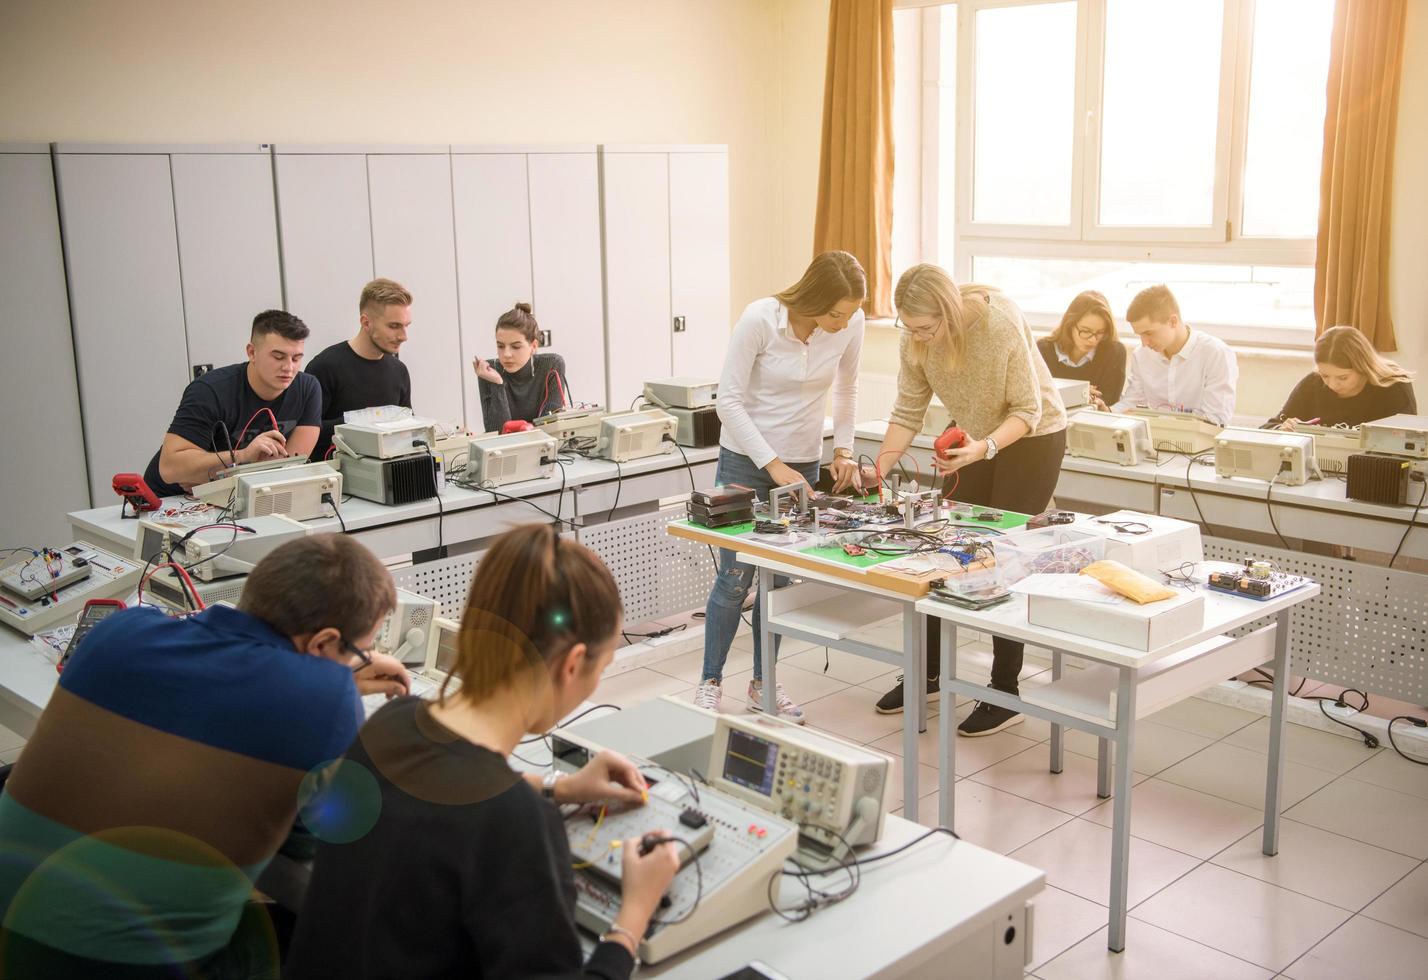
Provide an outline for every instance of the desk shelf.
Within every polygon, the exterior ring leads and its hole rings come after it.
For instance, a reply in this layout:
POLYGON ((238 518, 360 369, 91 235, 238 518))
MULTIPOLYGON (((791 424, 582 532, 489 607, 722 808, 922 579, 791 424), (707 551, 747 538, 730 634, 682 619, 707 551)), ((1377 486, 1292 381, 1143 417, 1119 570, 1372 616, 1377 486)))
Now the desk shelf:
POLYGON ((775 590, 769 594, 770 612, 769 622, 771 626, 787 627, 834 641, 845 640, 903 612, 904 604, 896 601, 819 583, 805 583, 775 590))

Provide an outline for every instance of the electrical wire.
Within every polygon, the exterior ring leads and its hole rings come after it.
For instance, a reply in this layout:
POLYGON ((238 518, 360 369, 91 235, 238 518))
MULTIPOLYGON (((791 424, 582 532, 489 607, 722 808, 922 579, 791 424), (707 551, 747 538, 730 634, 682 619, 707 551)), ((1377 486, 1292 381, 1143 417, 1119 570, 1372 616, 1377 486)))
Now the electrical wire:
POLYGON ((1213 528, 1205 518, 1194 489, 1191 476, 1191 470, 1194 464, 1205 456, 1213 454, 1215 450, 1211 449, 1187 456, 1186 473, 1186 483, 1200 523, 1204 527, 1207 534, 1212 537, 1217 536, 1213 528))
POLYGON ((1428 478, 1424 478, 1419 500, 1415 506, 1407 526, 1390 560, 1388 567, 1392 568, 1408 537, 1416 523, 1419 511, 1424 504, 1425 496, 1428 496, 1428 478))
POLYGON ((616 460, 611 459, 617 470, 617 486, 614 501, 610 510, 606 518, 607 523, 613 520, 615 512, 617 511, 623 482, 623 477, 621 464, 616 460))
POLYGON ((1369 698, 1366 693, 1354 688, 1345 688, 1337 697, 1319 696, 1310 696, 1305 699, 1317 702, 1320 710, 1325 718, 1356 733, 1368 748, 1379 748, 1380 740, 1372 733, 1348 723, 1329 714, 1325 706, 1325 702, 1333 702, 1337 707, 1352 708, 1344 699, 1345 695, 1352 693, 1358 695, 1362 700, 1362 705, 1356 709, 1359 714, 1366 713, 1369 705, 1369 698))
POLYGON ((1397 744, 1393 734, 1393 724, 1398 721, 1403 720, 1410 722, 1414 726, 1420 728, 1428 727, 1428 721, 1414 716, 1404 715, 1397 715, 1388 722, 1387 732, 1391 746, 1397 754, 1411 763, 1428 766, 1428 761, 1416 758, 1405 753, 1397 744))
MULTIPOLYGON (((623 710, 620 706, 608 703, 600 703, 592 706, 561 722, 550 730, 552 732, 568 726, 599 709, 611 709, 617 711, 623 710)), ((522 739, 519 744, 524 745, 544 740, 549 737, 550 732, 546 732, 541 734, 522 739)))
POLYGON ((1272 507, 1272 490, 1279 475, 1277 471, 1268 482, 1265 498, 1265 503, 1271 525, 1283 549, 1287 551, 1293 550, 1279 529, 1275 517, 1272 507))

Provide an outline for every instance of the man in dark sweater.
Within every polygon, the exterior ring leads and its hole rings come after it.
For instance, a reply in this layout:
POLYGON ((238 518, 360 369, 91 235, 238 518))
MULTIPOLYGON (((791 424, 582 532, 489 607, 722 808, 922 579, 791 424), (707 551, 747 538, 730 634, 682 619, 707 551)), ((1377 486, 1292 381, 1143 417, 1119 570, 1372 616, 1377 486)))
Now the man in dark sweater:
POLYGON ((388 405, 411 407, 411 384, 408 369, 397 356, 411 325, 412 294, 395 281, 379 277, 363 287, 359 302, 360 326, 354 338, 327 347, 310 362, 306 372, 317 379, 322 393, 321 431, 311 456, 314 461, 324 460, 329 453, 334 426, 342 422, 345 412, 388 405))

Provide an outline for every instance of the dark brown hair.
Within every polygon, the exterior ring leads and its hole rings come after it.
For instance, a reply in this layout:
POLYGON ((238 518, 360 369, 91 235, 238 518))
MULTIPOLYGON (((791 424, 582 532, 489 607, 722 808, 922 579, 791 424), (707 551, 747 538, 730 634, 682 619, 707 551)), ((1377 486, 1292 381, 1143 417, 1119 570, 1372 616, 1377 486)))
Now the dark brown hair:
POLYGON ((388 570, 365 546, 344 535, 324 533, 310 535, 277 547, 257 564, 245 583, 237 608, 259 619, 284 636, 309 635, 329 626, 336 629, 350 642, 370 632, 396 606, 395 586, 388 570))
POLYGON ((618 589, 610 572, 597 556, 575 541, 560 537, 556 525, 533 524, 514 529, 499 536, 481 559, 473 579, 461 625, 451 676, 460 682, 462 696, 479 703, 535 675, 536 668, 548 668, 578 642, 593 646, 613 639, 622 611, 618 589))
POLYGON ((1145 288, 1135 295, 1128 308, 1126 318, 1129 322, 1133 323, 1148 317, 1154 322, 1168 322, 1172 315, 1180 316, 1180 308, 1173 294, 1166 285, 1160 284, 1145 288))
POLYGON ((1105 333, 1096 348, 1096 356, 1099 356, 1103 348, 1114 347, 1116 343, 1115 321, 1107 299, 1101 292, 1088 290, 1080 293, 1071 301, 1060 322, 1050 336, 1052 341, 1063 353, 1070 354, 1071 348, 1071 332, 1083 317, 1088 313, 1093 313, 1099 316, 1103 321, 1105 333))
POLYGON ((501 315, 498 319, 495 326, 496 330, 507 329, 519 331, 529 343, 536 344, 539 336, 539 327, 536 319, 533 315, 531 305, 523 302, 516 302, 512 309, 501 315))
POLYGON ((799 281, 774 296, 788 309, 803 316, 820 317, 830 312, 840 302, 851 299, 860 304, 866 299, 866 274, 855 256, 845 251, 829 251, 816 255, 799 281))
POLYGON ((288 340, 305 340, 310 332, 306 324, 294 315, 282 310, 265 310, 253 318, 250 341, 255 342, 264 335, 275 333, 288 340))

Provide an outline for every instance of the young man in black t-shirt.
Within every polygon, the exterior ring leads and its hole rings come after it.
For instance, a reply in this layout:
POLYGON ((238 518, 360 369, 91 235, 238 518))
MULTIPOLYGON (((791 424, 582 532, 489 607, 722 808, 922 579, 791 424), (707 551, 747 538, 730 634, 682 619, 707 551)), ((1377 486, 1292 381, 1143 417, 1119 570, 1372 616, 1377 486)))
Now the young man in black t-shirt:
POLYGON ((329 453, 334 426, 343 421, 344 413, 365 408, 393 405, 411 408, 411 384, 408 369, 398 358, 399 349, 406 340, 411 321, 412 294, 394 280, 379 278, 364 286, 359 301, 360 325, 357 334, 350 340, 337 343, 321 351, 308 365, 307 373, 317 379, 322 393, 321 432, 311 455, 314 461, 324 460, 329 453))
POLYGON ((316 380, 300 371, 309 329, 300 319, 282 310, 267 310, 255 316, 245 361, 208 372, 188 385, 161 446, 148 465, 143 480, 160 496, 176 496, 212 479, 218 470, 231 465, 292 456, 308 456, 317 438, 320 420, 321 392, 316 380))

